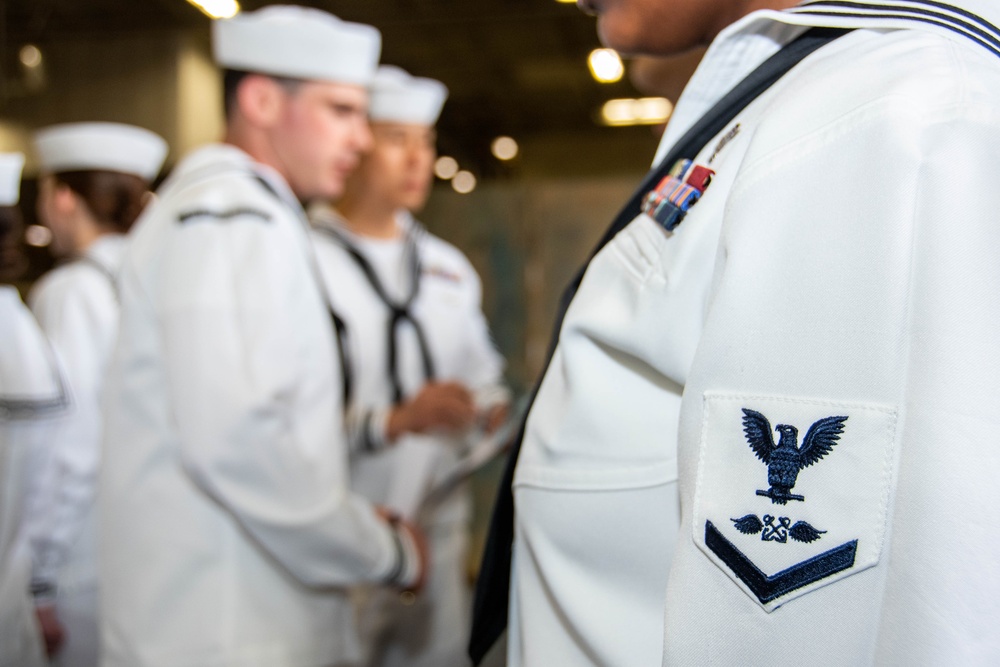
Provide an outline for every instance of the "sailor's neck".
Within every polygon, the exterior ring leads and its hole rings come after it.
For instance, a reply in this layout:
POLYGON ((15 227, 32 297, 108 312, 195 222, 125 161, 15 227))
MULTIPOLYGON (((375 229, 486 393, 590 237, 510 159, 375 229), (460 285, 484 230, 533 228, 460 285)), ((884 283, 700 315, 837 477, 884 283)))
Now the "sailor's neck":
POLYGON ((366 205, 361 202, 346 200, 340 203, 338 209, 347 227, 353 234, 364 237, 387 240, 400 237, 403 233, 397 219, 397 210, 375 203, 366 205))

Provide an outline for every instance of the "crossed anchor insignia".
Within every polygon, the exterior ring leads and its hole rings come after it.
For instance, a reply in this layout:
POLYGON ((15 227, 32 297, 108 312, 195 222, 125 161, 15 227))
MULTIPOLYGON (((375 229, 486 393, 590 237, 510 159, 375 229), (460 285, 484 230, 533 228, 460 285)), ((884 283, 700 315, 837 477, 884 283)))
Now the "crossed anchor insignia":
POLYGON ((822 534, 826 532, 815 528, 805 521, 798 521, 793 525, 790 517, 776 517, 767 513, 760 520, 755 514, 749 514, 738 519, 731 519, 739 532, 748 535, 760 533, 762 541, 769 542, 787 543, 789 537, 797 542, 810 543, 820 539, 822 534))

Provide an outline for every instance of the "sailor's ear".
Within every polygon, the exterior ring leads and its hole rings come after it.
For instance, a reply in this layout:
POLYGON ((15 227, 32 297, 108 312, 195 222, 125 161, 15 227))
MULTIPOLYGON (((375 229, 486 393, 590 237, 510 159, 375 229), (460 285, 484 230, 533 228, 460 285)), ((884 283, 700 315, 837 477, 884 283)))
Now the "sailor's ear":
POLYGON ((237 104, 239 112, 250 125, 265 128, 269 127, 278 122, 288 94, 278 81, 265 75, 249 74, 240 83, 236 93, 237 104))

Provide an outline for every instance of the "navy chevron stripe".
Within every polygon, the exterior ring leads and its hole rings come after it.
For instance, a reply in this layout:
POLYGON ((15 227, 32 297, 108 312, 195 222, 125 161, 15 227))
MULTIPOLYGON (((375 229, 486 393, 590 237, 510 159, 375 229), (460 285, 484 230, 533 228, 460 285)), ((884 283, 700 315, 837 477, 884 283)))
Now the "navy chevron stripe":
MULTIPOLYGON (((1000 48, 1000 29, 980 17, 965 10, 932 0, 911 0, 911 4, 921 4, 937 8, 954 13, 969 19, 972 23, 966 21, 941 12, 904 5, 887 5, 845 0, 817 0, 807 4, 802 8, 816 6, 839 7, 850 9, 868 10, 872 14, 863 14, 863 16, 875 16, 890 15, 896 12, 911 13, 935 18, 943 21, 952 22, 980 36, 994 45, 1000 48)), ((838 11, 837 15, 846 15, 838 11)), ((805 13, 811 11, 805 8, 805 13)))

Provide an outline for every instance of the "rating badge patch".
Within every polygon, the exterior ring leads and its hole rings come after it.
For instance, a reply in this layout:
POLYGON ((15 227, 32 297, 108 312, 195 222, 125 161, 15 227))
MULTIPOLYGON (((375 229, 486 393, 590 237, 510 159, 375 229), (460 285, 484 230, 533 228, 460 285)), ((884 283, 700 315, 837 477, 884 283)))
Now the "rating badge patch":
POLYGON ((881 554, 895 466, 895 411, 884 406, 777 397, 706 393, 694 510, 694 540, 701 550, 767 612, 795 598, 875 565, 881 554))

